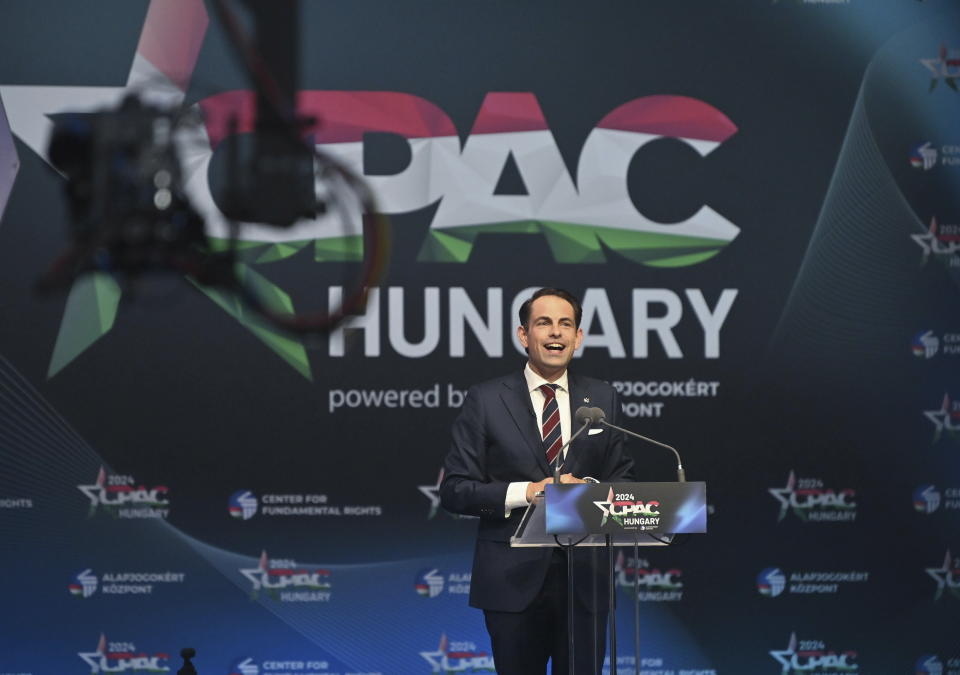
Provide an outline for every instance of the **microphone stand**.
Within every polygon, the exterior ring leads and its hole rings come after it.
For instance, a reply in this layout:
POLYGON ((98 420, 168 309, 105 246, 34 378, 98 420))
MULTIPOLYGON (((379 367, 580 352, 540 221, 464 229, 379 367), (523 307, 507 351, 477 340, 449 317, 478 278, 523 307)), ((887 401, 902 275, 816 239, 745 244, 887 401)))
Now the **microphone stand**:
MULTIPOLYGON (((574 585, 573 568, 573 547, 571 538, 566 546, 567 580, 567 591, 568 595, 567 608, 568 652, 569 675, 575 675, 574 664, 574 604, 573 589, 574 585)), ((589 416, 582 421, 581 426, 560 449, 555 460, 553 481, 555 485, 560 485, 560 474, 565 451, 577 436, 592 425, 593 419, 589 416)))
MULTIPOLYGON (((581 433, 592 425, 595 420, 591 417, 587 417, 582 422, 581 426, 559 450, 555 459, 554 472, 554 484, 560 484, 560 473, 564 460, 564 453, 569 446, 581 433)), ((582 408, 577 411, 582 410, 582 408)))
MULTIPOLYGON (((640 675, 640 655, 639 651, 640 639, 640 622, 639 577, 637 568, 639 563, 639 542, 635 534, 634 545, 634 584, 633 589, 635 629, 634 639, 635 645, 635 674, 640 675)), ((592 411, 597 422, 626 434, 670 450, 674 453, 677 461, 677 476, 678 482, 686 482, 685 473, 679 453, 674 447, 668 445, 618 426, 607 421, 602 409, 596 408, 592 411)), ((615 659, 615 642, 611 640, 614 652, 611 656, 612 664, 615 659)), ((612 631, 611 636, 616 635, 612 631)))
POLYGON ((617 430, 626 434, 670 450, 674 453, 677 461, 677 478, 678 482, 686 482, 685 471, 682 465, 682 461, 678 452, 674 447, 668 445, 645 436, 636 433, 608 422, 602 415, 597 421, 613 429, 617 430))

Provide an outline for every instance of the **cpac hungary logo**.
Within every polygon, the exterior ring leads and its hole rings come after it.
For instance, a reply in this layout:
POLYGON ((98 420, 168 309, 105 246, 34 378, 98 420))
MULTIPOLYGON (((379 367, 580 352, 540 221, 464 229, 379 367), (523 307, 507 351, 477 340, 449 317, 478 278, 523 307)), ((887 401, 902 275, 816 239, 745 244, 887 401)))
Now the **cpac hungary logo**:
POLYGON ((923 250, 922 264, 926 264, 931 256, 952 267, 960 266, 960 258, 956 255, 960 250, 960 225, 956 224, 939 225, 936 217, 932 217, 927 232, 910 235, 911 239, 923 250))
POLYGON ((101 634, 95 652, 81 652, 77 655, 90 667, 92 673, 152 672, 157 673, 171 670, 165 663, 169 657, 167 653, 156 653, 151 655, 138 650, 132 642, 108 642, 104 634, 101 634))
POLYGON ((933 443, 938 442, 945 431, 950 438, 956 438, 960 432, 960 402, 952 400, 947 392, 945 393, 941 403, 941 407, 936 410, 928 410, 923 412, 924 416, 934 425, 935 429, 933 443))
POLYGON ((77 574, 73 581, 68 586, 69 592, 75 597, 89 598, 96 592, 98 585, 98 579, 89 567, 77 574))
MULTIPOLYGON (((464 143, 450 117, 436 104, 410 93, 378 91, 301 91, 298 98, 299 112, 323 122, 305 131, 316 145, 364 175, 364 145, 367 134, 391 134, 406 143, 408 165, 392 174, 366 176, 385 214, 432 210, 433 216, 419 250, 419 262, 467 263, 478 238, 491 233, 542 237, 553 258, 560 263, 601 263, 610 251, 641 265, 671 268, 695 265, 713 257, 738 236, 740 228, 706 204, 688 218, 674 223, 656 222, 637 210, 629 192, 626 173, 639 149, 660 138, 676 139, 706 157, 739 131, 722 111, 705 102, 684 96, 650 95, 628 101, 608 112, 585 137, 574 172, 568 170, 535 94, 528 92, 493 92, 486 95, 464 143), (517 168, 525 194, 498 194, 497 186, 507 167, 517 168)), ((175 13, 161 11, 159 0, 150 5, 126 83, 116 86, 2 85, 0 92, 10 130, 40 157, 45 157, 55 115, 66 112, 90 112, 116 106, 131 92, 140 92, 151 103, 172 107, 184 104, 209 21, 202 1, 180 2, 175 13)), ((330 212, 283 229, 256 223, 241 224, 242 274, 256 275, 264 295, 283 299, 278 309, 293 310, 290 295, 251 268, 309 251, 316 262, 358 262, 363 256, 361 215, 354 204, 345 215, 330 212)), ((244 134, 251 130, 256 97, 252 91, 223 92, 188 106, 206 120, 181 156, 185 193, 206 224, 207 236, 220 242, 229 239, 230 225, 213 198, 208 175, 213 158, 230 133, 244 134)), ((113 328, 122 290, 107 274, 96 274, 73 285, 48 369, 51 378, 113 328)), ((312 375, 304 344, 252 321, 234 308, 224 294, 207 288, 204 293, 310 380, 312 375)), ((0 143, 12 148, 7 131, 0 126, 0 143)), ((9 190, 10 175, 0 187, 0 195, 9 190)))
POLYGON ((941 567, 935 568, 928 568, 924 571, 936 582, 937 586, 934 597, 934 601, 939 600, 947 590, 955 599, 960 599, 960 558, 955 559, 951 557, 951 552, 948 550, 945 555, 944 561, 941 567))
POLYGON ((92 517, 101 509, 113 517, 130 519, 151 518, 166 518, 169 514, 168 488, 164 486, 157 486, 150 488, 137 484, 133 477, 127 475, 109 474, 101 466, 94 484, 76 486, 90 501, 88 517, 92 517))
POLYGON ((661 569, 650 565, 649 561, 642 559, 627 558, 622 551, 618 554, 615 564, 615 577, 617 586, 628 592, 636 591, 639 601, 655 602, 678 601, 683 600, 683 590, 684 586, 683 573, 680 569, 674 568, 661 569))
POLYGON ((844 651, 840 652, 827 649, 825 643, 821 640, 797 640, 796 633, 791 633, 787 648, 783 650, 773 650, 768 653, 782 666, 781 675, 790 675, 802 673, 809 675, 818 675, 818 673, 832 673, 843 672, 852 673, 859 672, 856 651, 844 651))
POLYGON ((493 673, 495 670, 492 656, 486 652, 478 651, 475 643, 471 641, 449 641, 446 635, 442 633, 437 650, 426 652, 420 652, 420 656, 431 666, 431 673, 493 673))
POLYGON ((605 501, 593 501, 594 505, 603 513, 600 524, 602 528, 611 519, 625 529, 653 530, 660 526, 660 502, 655 500, 646 501, 636 500, 632 494, 618 494, 616 500, 612 488, 605 501))
POLYGON ((960 75, 960 49, 949 48, 941 43, 936 57, 920 59, 920 63, 929 71, 932 77, 929 87, 930 93, 936 89, 941 80, 954 92, 958 92, 957 79, 960 75))
POLYGON ((263 590, 274 600, 285 602, 326 602, 330 601, 332 584, 330 580, 331 572, 325 569, 307 569, 296 565, 293 560, 283 559, 270 560, 264 550, 255 568, 240 568, 240 572, 252 585, 251 597, 255 600, 263 590))
POLYGON ((853 522, 856 517, 856 492, 849 488, 838 490, 824 487, 823 481, 818 478, 797 478, 791 469, 785 486, 781 488, 769 488, 768 492, 780 503, 778 522, 783 522, 788 512, 793 512, 801 521, 818 522, 853 522))

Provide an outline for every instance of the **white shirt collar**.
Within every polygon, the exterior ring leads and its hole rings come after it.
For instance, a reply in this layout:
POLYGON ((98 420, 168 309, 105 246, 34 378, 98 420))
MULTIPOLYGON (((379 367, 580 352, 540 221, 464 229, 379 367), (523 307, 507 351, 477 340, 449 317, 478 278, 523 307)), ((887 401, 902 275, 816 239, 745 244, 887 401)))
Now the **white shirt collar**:
POLYGON ((528 393, 536 390, 543 384, 557 384, 561 390, 565 392, 569 392, 568 383, 568 370, 564 371, 560 378, 551 383, 533 371, 528 361, 524 369, 524 374, 528 388, 528 393))

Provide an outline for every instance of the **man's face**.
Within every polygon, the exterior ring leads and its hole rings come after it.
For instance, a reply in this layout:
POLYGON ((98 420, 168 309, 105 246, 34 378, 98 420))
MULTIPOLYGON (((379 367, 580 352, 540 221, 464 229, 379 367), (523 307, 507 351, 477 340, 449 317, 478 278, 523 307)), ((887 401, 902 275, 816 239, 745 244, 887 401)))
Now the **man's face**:
POLYGON ((532 303, 528 326, 518 326, 517 333, 521 344, 527 349, 529 362, 532 370, 549 381, 553 381, 562 375, 582 341, 582 330, 575 326, 574 308, 569 302, 557 296, 547 295, 538 298, 532 303))

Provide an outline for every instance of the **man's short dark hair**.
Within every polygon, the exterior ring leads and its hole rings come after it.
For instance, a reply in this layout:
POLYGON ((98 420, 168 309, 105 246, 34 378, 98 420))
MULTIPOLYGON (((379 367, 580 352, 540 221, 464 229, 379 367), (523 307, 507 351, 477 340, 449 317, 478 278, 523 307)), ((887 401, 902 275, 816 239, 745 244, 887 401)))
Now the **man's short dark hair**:
POLYGON ((578 299, 569 292, 563 289, 547 287, 538 290, 527 300, 520 306, 519 313, 520 324, 527 330, 529 322, 532 304, 537 299, 544 296, 556 296, 561 298, 570 303, 574 311, 575 327, 579 329, 582 316, 582 307, 578 299))

